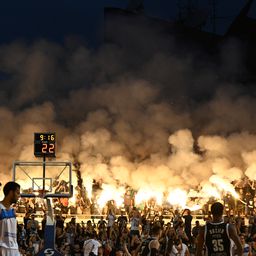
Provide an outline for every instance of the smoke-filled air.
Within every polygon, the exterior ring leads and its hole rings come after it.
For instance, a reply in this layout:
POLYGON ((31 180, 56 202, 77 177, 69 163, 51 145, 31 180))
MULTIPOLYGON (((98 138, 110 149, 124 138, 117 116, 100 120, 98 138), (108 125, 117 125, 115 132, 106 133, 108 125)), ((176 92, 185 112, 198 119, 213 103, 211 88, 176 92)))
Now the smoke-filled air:
MULTIPOLYGON (((239 199, 233 184, 247 179, 254 181, 256 177, 256 103, 252 86, 241 85, 236 78, 247 74, 243 67, 243 50, 238 42, 230 41, 219 47, 216 57, 218 64, 209 61, 208 57, 201 58, 198 51, 187 53, 178 53, 178 47, 174 42, 170 49, 148 54, 144 52, 132 52, 119 46, 106 44, 95 50, 88 49, 84 43, 70 38, 62 45, 42 40, 31 43, 21 42, 14 42, 0 46, 0 157, 1 183, 12 179, 12 164, 14 160, 27 161, 35 161, 33 154, 33 132, 42 132, 55 131, 57 136, 57 161, 63 160, 80 163, 81 176, 89 197, 93 180, 102 182, 102 191, 97 200, 102 208, 107 201, 113 199, 118 204, 122 205, 126 186, 132 187, 137 193, 134 200, 138 204, 153 197, 159 205, 166 202, 179 207, 200 208, 211 196, 218 199, 227 193, 239 199)), ((78 183, 75 173, 73 179, 74 187, 78 183)))

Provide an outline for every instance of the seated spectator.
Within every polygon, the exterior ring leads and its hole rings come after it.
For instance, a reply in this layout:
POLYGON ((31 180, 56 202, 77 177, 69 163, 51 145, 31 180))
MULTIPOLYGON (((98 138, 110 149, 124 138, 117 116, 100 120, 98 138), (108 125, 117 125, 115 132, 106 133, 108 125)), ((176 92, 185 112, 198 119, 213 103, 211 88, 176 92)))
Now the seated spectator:
POLYGON ((172 256, 178 256, 176 255, 183 256, 190 256, 190 253, 188 248, 186 244, 182 243, 182 240, 181 239, 177 239, 174 244, 172 248, 171 255, 172 256))

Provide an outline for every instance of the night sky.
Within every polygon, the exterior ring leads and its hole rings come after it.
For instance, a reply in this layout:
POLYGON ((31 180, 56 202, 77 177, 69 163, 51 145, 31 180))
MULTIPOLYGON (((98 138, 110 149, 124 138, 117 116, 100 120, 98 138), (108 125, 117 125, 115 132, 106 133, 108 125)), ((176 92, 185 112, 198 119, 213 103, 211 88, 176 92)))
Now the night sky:
MULTIPOLYGON (((107 6, 120 7, 126 7, 128 0, 96 0, 98 1, 72 0, 40 0, 36 1, 28 0, 21 1, 19 0, 1 1, 0 16, 0 43, 5 43, 17 39, 34 40, 38 38, 46 38, 53 41, 63 42, 67 36, 80 36, 86 39, 90 46, 98 46, 102 40, 103 19, 104 15, 103 8, 107 6)), ((217 32, 223 34, 234 18, 239 12, 246 1, 242 0, 224 0, 218 1, 217 10, 217 15, 223 18, 217 20, 217 32)), ((155 17, 159 17, 168 20, 177 18, 177 0, 144 0, 146 14, 155 17)), ((199 6, 203 9, 209 12, 209 1, 205 0, 197 0, 199 6)), ((255 2, 249 15, 254 17, 256 12, 256 4, 255 2)), ((209 21, 205 30, 211 31, 212 27, 209 21)))

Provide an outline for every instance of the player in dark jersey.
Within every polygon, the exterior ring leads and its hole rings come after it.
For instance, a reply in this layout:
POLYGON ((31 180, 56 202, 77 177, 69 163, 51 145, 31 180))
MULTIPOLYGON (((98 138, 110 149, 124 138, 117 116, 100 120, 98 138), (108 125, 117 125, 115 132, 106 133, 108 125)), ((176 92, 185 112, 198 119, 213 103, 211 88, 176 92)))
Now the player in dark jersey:
POLYGON ((198 241, 197 245, 196 256, 203 256, 203 250, 204 244, 206 249, 206 255, 211 256, 232 256, 232 245, 231 238, 236 246, 236 255, 242 256, 242 246, 238 236, 235 228, 232 224, 224 223, 223 216, 223 212, 224 208, 222 204, 217 202, 212 205, 211 209, 211 213, 213 218, 211 222, 209 222, 203 227, 201 229, 198 236, 198 241))

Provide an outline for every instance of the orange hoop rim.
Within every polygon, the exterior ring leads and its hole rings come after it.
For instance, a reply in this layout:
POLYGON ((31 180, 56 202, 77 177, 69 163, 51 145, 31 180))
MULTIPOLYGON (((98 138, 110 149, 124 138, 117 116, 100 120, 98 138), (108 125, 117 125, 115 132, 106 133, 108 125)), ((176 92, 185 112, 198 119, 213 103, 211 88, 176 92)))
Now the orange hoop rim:
POLYGON ((43 197, 45 196, 48 191, 49 193, 49 190, 48 190, 38 189, 40 190, 35 190, 34 192, 39 194, 37 196, 41 198, 45 198, 43 197))

